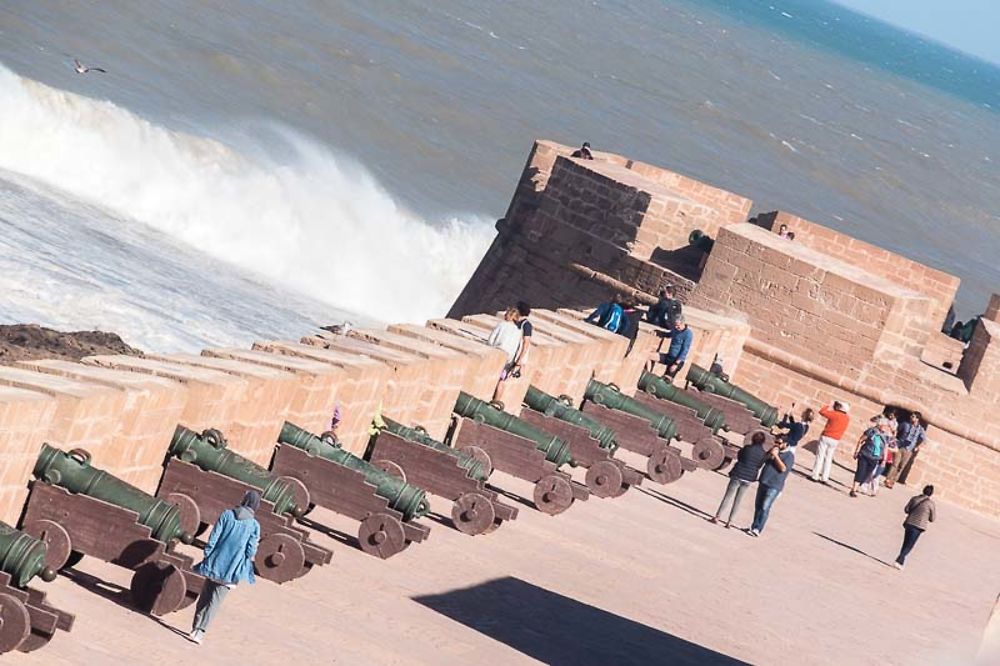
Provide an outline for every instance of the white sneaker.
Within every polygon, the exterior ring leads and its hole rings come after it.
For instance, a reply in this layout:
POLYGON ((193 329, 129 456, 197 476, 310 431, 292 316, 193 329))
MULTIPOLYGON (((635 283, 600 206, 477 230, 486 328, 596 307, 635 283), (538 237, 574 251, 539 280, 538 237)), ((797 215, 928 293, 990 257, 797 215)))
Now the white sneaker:
POLYGON ((897 570, 902 570, 904 569, 904 565, 894 561, 893 564, 894 568, 899 569, 897 570))
POLYGON ((194 630, 186 637, 192 642, 199 645, 203 642, 204 633, 202 630, 194 630))

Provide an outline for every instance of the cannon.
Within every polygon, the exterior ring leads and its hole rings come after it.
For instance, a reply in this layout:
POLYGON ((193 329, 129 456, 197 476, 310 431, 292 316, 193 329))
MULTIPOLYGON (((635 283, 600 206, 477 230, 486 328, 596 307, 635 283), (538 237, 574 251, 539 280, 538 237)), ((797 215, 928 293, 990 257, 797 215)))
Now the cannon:
POLYGON ((707 427, 715 434, 720 430, 728 430, 724 413, 699 399, 697 395, 673 385, 661 377, 647 371, 639 379, 638 388, 650 395, 654 396, 662 401, 672 402, 692 410, 702 422, 707 427))
POLYGON ((29 652, 46 645, 58 630, 70 631, 75 617, 52 606, 46 602, 44 593, 27 586, 36 577, 47 583, 56 579, 56 571, 46 564, 46 545, 41 541, 0 521, 0 655, 14 650, 29 652))
POLYGON ((568 509, 577 499, 585 500, 589 498, 589 489, 573 481, 567 473, 559 470, 560 466, 573 463, 569 444, 563 439, 500 410, 495 406, 462 392, 456 402, 455 411, 458 416, 453 422, 448 438, 452 446, 460 451, 473 446, 485 450, 496 468, 506 473, 534 484, 533 498, 536 508, 550 515, 556 515, 568 509))
POLYGON ((470 454, 469 449, 458 451, 433 439, 421 428, 409 428, 389 419, 384 420, 371 440, 366 457, 377 467, 406 481, 417 484, 428 492, 453 501, 451 515, 454 526, 463 533, 474 535, 491 532, 501 525, 503 521, 517 518, 517 509, 500 501, 496 492, 485 486, 493 462, 484 463, 483 459, 489 460, 489 455, 480 449, 478 455, 470 454))
POLYGON ((487 482, 492 471, 492 462, 487 454, 480 449, 473 447, 460 451, 447 446, 429 436, 425 429, 419 426, 411 428, 387 418, 383 418, 385 430, 407 441, 418 443, 454 458, 458 467, 466 471, 468 477, 478 481, 487 482))
POLYGON ((683 456, 681 450, 671 443, 677 436, 677 426, 669 416, 621 393, 615 385, 602 383, 591 379, 585 391, 585 398, 581 411, 614 430, 616 434, 616 441, 621 449, 638 454, 646 458, 646 474, 654 481, 665 484, 678 480, 684 472, 696 469, 697 465, 691 460, 683 456))
POLYGON ((741 405, 751 412, 760 424, 768 428, 776 424, 779 419, 778 409, 768 404, 746 391, 697 365, 691 364, 686 376, 686 382, 698 389, 701 393, 700 399, 713 405, 726 412, 728 421, 735 420, 729 418, 730 410, 738 414, 739 409, 731 409, 726 407, 726 403, 711 399, 707 396, 712 395, 727 399, 741 405))
POLYGON ((66 452, 46 444, 42 448, 33 471, 34 476, 21 521, 21 530, 46 544, 45 564, 54 571, 76 565, 83 556, 90 556, 134 571, 130 584, 132 603, 142 611, 159 616, 181 609, 197 600, 205 579, 194 572, 192 558, 172 551, 177 542, 192 543, 193 536, 181 528, 180 511, 176 506, 150 495, 102 470, 92 467, 90 453, 79 448, 66 452))
POLYGON ((652 409, 666 414, 674 420, 681 439, 692 444, 690 458, 702 469, 719 470, 725 468, 735 456, 738 449, 718 434, 719 430, 728 430, 723 412, 698 399, 700 394, 675 387, 657 376, 647 372, 641 377, 638 387, 642 390, 636 395, 637 400, 652 409))
POLYGON ((587 468, 586 484, 593 495, 604 498, 622 496, 630 486, 641 484, 643 474, 612 457, 618 446, 615 431, 591 416, 573 407, 569 396, 556 398, 530 385, 526 393, 524 402, 528 409, 523 411, 520 418, 530 424, 557 435, 569 444, 572 458, 580 466, 587 468))
POLYGON ((310 542, 308 532, 294 525, 293 521, 307 510, 310 502, 310 494, 304 485, 295 479, 279 477, 229 449, 224 434, 212 428, 199 434, 179 425, 171 441, 167 460, 156 495, 178 508, 182 525, 188 532, 199 533, 216 522, 223 512, 239 504, 247 490, 255 489, 261 492, 261 506, 255 516, 261 527, 260 540, 254 562, 256 570, 262 578, 280 584, 305 575, 313 566, 327 564, 332 560, 332 551, 310 542))
POLYGON ((335 437, 319 437, 287 421, 281 430, 271 463, 271 471, 299 480, 308 490, 314 504, 359 521, 359 546, 366 553, 384 559, 403 551, 413 542, 422 542, 429 534, 429 528, 415 521, 428 513, 429 507, 425 491, 341 448, 335 437))

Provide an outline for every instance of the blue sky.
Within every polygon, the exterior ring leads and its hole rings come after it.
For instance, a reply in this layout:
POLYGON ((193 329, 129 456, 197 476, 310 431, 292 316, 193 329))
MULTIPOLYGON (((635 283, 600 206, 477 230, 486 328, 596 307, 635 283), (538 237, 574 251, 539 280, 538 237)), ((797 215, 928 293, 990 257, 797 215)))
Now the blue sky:
POLYGON ((839 4, 882 20, 913 32, 919 33, 951 47, 1000 65, 1000 0, 833 0, 839 4))

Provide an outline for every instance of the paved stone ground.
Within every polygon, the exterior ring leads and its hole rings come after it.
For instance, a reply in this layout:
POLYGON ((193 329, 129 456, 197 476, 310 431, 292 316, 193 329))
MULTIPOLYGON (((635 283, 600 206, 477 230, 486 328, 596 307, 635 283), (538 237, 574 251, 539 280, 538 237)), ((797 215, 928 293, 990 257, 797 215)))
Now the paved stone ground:
MULTIPOLYGON (((849 498, 840 486, 833 490, 794 476, 774 509, 767 531, 759 540, 706 522, 724 491, 725 477, 700 470, 667 487, 651 483, 614 500, 591 499, 554 518, 524 508, 519 519, 490 535, 472 538, 436 524, 429 540, 388 561, 380 561, 318 533, 317 542, 335 545, 334 563, 280 588, 266 581, 231 592, 202 646, 194 646, 179 634, 190 627, 193 606, 160 621, 128 610, 118 599, 129 578, 123 570, 85 559, 74 580, 64 575, 46 588, 52 601, 77 614, 77 627, 32 655, 6 655, 9 664, 176 664, 195 659, 214 664, 509 664, 546 663, 579 666, 590 664, 957 664, 970 663, 1000 583, 1000 524, 942 504, 939 518, 917 546, 904 572, 890 568, 902 535, 902 507, 914 491, 902 486, 874 497, 849 498)), ((498 474, 499 484, 530 497, 529 485, 498 474)), ((350 532, 350 522, 318 510, 313 517, 350 532)), ((749 522, 752 503, 745 500, 739 524, 749 522)), ((812 464, 812 454, 802 451, 799 464, 812 464)), ((846 481, 849 473, 839 468, 836 479, 846 481)))

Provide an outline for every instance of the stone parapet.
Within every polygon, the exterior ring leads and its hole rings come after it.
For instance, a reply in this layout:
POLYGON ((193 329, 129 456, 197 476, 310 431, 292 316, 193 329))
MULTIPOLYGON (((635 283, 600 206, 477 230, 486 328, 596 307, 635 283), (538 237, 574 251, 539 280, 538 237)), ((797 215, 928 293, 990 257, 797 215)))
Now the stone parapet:
POLYGON ((17 524, 28 490, 28 485, 34 465, 42 445, 47 439, 50 425, 58 407, 56 398, 39 392, 8 386, 0 386, 0 450, 3 454, 0 464, 0 520, 12 525, 17 524))

